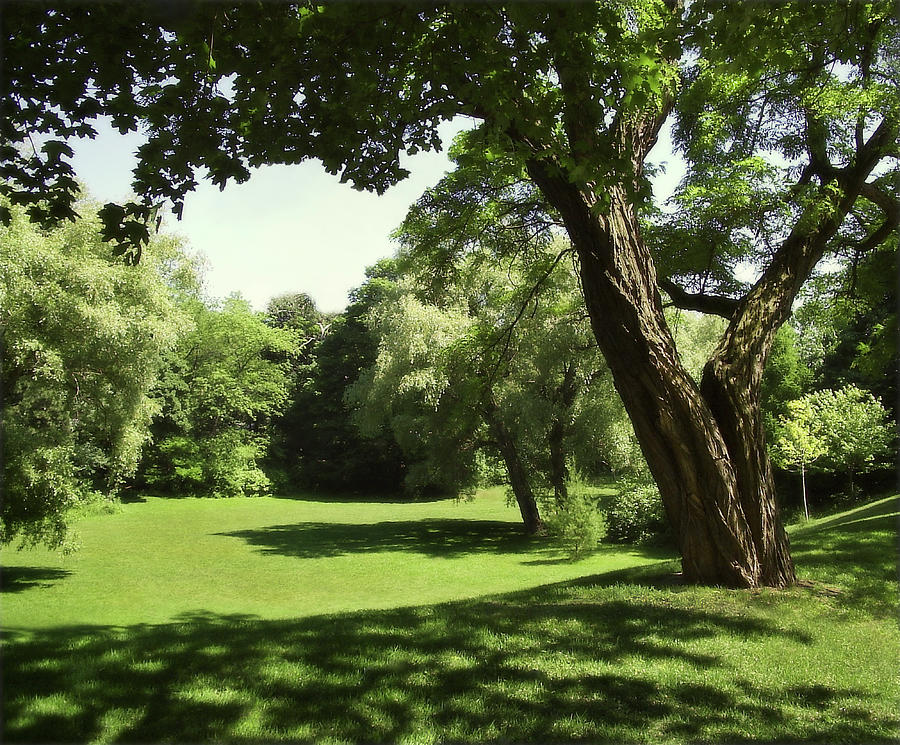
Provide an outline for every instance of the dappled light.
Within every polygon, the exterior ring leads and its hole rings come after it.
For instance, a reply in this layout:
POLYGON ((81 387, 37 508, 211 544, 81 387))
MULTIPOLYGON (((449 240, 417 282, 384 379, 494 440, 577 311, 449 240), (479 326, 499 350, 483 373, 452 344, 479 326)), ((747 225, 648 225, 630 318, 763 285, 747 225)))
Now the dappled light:
POLYGON ((0 204, 0 588, 3 614, 0 742, 382 744, 900 742, 897 444, 897 318, 900 22, 895 0, 737 2, 644 0, 531 3, 47 3, 12 1, 0 13, 0 204), (100 182, 130 168, 128 197, 100 182))
POLYGON ((421 740, 565 742, 575 739, 639 741, 679 738, 732 741, 752 727, 774 736, 789 725, 798 740, 859 740, 881 733, 884 738, 896 724, 865 687, 845 688, 803 679, 785 668, 782 679, 756 677, 741 656, 772 645, 790 657, 820 643, 814 631, 778 622, 742 607, 691 608, 651 586, 624 585, 594 581, 478 602, 277 622, 211 614, 187 616, 170 625, 87 629, 63 628, 20 635, 6 657, 8 691, 6 735, 9 740, 194 741, 261 739, 312 742, 328 737, 350 742, 397 742, 409 737, 421 740), (734 650, 723 650, 720 641, 729 638, 742 640, 734 650), (62 715, 50 711, 63 690, 62 715))
MULTIPOLYGON (((622 569, 528 590, 460 602, 269 621, 249 613, 184 612, 168 623, 7 629, 4 665, 4 741, 179 742, 224 741, 356 742, 443 741, 516 742, 622 742, 779 740, 789 731, 793 740, 813 742, 874 742, 891 740, 899 730, 893 662, 900 647, 896 629, 873 625, 897 590, 883 571, 893 560, 898 496, 794 531, 794 545, 804 585, 789 591, 733 591, 688 586, 672 574, 672 565, 622 569)), ((311 522, 224 533, 263 553, 313 560, 398 550, 414 561, 432 562, 467 551, 489 561, 530 541, 513 522, 443 518, 354 524, 311 522)), ((64 574, 21 567, 5 575, 4 592, 64 579, 64 574)))

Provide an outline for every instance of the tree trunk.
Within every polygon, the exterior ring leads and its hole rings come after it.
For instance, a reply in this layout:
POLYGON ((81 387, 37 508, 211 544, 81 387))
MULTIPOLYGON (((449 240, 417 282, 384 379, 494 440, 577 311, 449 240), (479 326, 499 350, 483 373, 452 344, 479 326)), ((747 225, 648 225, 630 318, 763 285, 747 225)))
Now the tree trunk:
POLYGON ((554 497, 558 508, 564 508, 568 499, 567 485, 569 478, 565 445, 565 439, 572 422, 572 408, 578 392, 577 371, 575 363, 566 363, 562 382, 554 393, 553 400, 556 415, 548 434, 548 445, 550 461, 550 477, 554 492, 554 497))
POLYGON ((629 414, 644 455, 656 481, 679 544, 684 575, 687 581, 736 587, 785 586, 795 579, 785 534, 780 524, 759 410, 759 380, 744 380, 757 389, 740 392, 741 381, 721 381, 714 369, 706 386, 715 398, 709 403, 682 365, 663 314, 653 261, 641 238, 636 217, 623 191, 612 190, 609 213, 594 214, 571 183, 550 174, 539 165, 530 164, 529 170, 549 201, 560 211, 580 259, 582 285, 595 336, 611 370, 616 387, 629 414))
POLYGON ((566 455, 564 445, 565 430, 561 421, 555 420, 552 425, 548 437, 548 443, 550 463, 550 478, 554 491, 554 498, 558 509, 564 509, 568 498, 567 482, 569 474, 566 462, 566 455))
POLYGON ((807 498, 806 482, 805 473, 805 464, 801 462, 801 471, 802 493, 803 502, 805 518, 808 522, 809 518, 809 514, 807 498))
POLYGON ((700 387, 703 397, 713 414, 725 441, 736 482, 735 497, 743 512, 758 562, 758 584, 777 587, 792 584, 796 579, 787 536, 783 526, 775 493, 774 479, 766 445, 765 431, 760 405, 760 389, 763 370, 769 352, 767 348, 756 358, 745 350, 741 357, 747 364, 727 364, 715 353, 705 368, 700 387))
POLYGON ((615 117, 601 142, 597 138, 597 124, 584 115, 590 85, 565 53, 555 61, 565 99, 563 118, 571 155, 602 153, 619 167, 626 158, 633 169, 628 178, 611 187, 589 181, 512 126, 508 133, 535 154, 526 163, 528 174, 560 216, 578 256, 585 301, 597 342, 605 357, 663 501, 679 543, 686 580, 739 587, 784 586, 796 581, 787 539, 778 510, 760 410, 760 389, 762 372, 777 330, 789 316, 793 301, 866 184, 866 179, 884 154, 896 148, 898 121, 886 117, 865 142, 857 138, 857 153, 851 165, 839 170, 828 164, 823 135, 810 119, 807 129, 810 163, 801 185, 815 175, 819 180, 815 198, 808 202, 753 289, 735 305, 729 326, 706 365, 699 388, 684 369, 664 317, 653 259, 642 239, 632 200, 646 158, 673 103, 671 92, 663 94, 659 108, 638 116, 615 117))
POLYGON ((520 510, 521 516, 527 533, 534 535, 543 533, 544 527, 530 483, 515 442, 502 420, 498 408, 493 400, 489 399, 484 405, 483 412, 503 457, 512 490, 520 510))

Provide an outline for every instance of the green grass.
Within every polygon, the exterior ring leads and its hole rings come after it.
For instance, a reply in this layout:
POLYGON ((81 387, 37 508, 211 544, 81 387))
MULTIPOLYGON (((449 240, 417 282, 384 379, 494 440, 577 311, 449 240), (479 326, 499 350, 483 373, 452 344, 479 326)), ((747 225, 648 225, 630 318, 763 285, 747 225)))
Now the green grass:
POLYGON ((150 499, 123 505, 118 513, 93 516, 78 523, 82 549, 67 556, 44 550, 3 550, 3 624, 5 628, 28 629, 84 624, 115 625, 170 622, 192 613, 241 614, 267 619, 286 619, 346 611, 428 604, 526 588, 600 572, 655 562, 672 555, 658 550, 610 547, 574 564, 560 547, 524 535, 517 508, 507 506, 503 487, 481 492, 474 501, 389 502, 319 501, 312 499, 150 499))
POLYGON ((553 548, 518 535, 514 514, 496 492, 472 503, 368 504, 278 500, 152 500, 82 523, 83 551, 72 557, 4 552, 3 742, 574 742, 738 742, 742 741, 879 742, 900 736, 896 554, 898 496, 791 530, 802 585, 787 591, 734 591, 680 586, 673 576, 674 564, 638 551, 605 550, 582 562, 569 563, 553 548))

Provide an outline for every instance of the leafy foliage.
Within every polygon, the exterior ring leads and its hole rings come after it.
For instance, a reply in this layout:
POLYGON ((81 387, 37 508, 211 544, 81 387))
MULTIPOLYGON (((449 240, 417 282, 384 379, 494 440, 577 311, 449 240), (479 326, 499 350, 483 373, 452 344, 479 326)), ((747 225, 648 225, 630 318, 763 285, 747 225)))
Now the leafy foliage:
POLYGON ((234 296, 227 299, 220 309, 210 308, 198 299, 187 301, 185 310, 191 315, 192 328, 180 337, 155 394, 163 409, 156 425, 157 445, 148 453, 143 475, 148 485, 168 492, 218 496, 267 494, 271 483, 260 467, 271 437, 272 421, 281 413, 288 396, 290 359, 298 351, 294 334, 289 331, 268 326, 243 299, 234 296))
POLYGON ((375 434, 386 422, 409 464, 404 485, 413 495, 435 487, 445 490, 473 490, 479 483, 474 443, 480 436, 477 391, 467 391, 466 382, 457 376, 454 367, 463 364, 471 351, 466 342, 472 323, 467 314, 459 309, 443 309, 423 304, 412 295, 394 294, 383 298, 380 304, 373 307, 368 319, 379 342, 377 358, 348 392, 348 399, 359 411, 357 419, 364 433, 375 434))
POLYGON ((564 504, 560 506, 544 520, 548 533, 559 538, 567 548, 571 559, 577 559, 596 549, 599 543, 606 535, 607 529, 603 513, 598 508, 596 501, 585 494, 573 492, 567 496, 564 504))
POLYGON ((805 363, 801 353, 801 342, 800 337, 793 324, 786 324, 781 327, 776 335, 763 377, 761 394, 763 410, 771 432, 775 418, 789 415, 790 402, 800 398, 811 389, 814 379, 814 371, 805 363))
POLYGON ((835 391, 826 390, 810 394, 807 399, 814 414, 818 432, 825 442, 826 451, 823 458, 825 467, 845 471, 849 476, 851 493, 854 489, 854 476, 858 473, 888 465, 896 435, 894 426, 880 402, 867 392, 851 385, 835 391))
POLYGON ((898 369, 897 334, 897 314, 896 279, 897 273, 897 240, 895 234, 877 250, 860 254, 851 250, 832 270, 815 279, 804 292, 803 303, 796 309, 792 323, 798 330, 798 350, 803 364, 816 388, 837 388, 851 384, 872 392, 892 411, 896 409, 898 369))
POLYGON ((300 314, 306 329, 301 345, 302 349, 293 373, 293 385, 284 414, 278 421, 271 460, 281 467, 292 485, 337 492, 361 492, 371 494, 398 489, 401 485, 405 466, 399 449, 389 431, 376 427, 367 437, 361 435, 345 402, 347 391, 357 380, 362 370, 375 361, 377 342, 364 321, 369 311, 391 289, 396 273, 392 260, 385 259, 367 270, 367 281, 351 293, 351 302, 343 313, 326 318, 308 314, 309 307, 300 314))
POLYGON ((816 421, 816 412, 809 398, 793 400, 787 404, 789 415, 782 415, 777 421, 775 438, 770 450, 776 464, 784 468, 799 468, 802 480, 802 494, 805 516, 809 520, 809 512, 806 488, 806 471, 809 466, 827 452, 826 441, 822 434, 819 422, 816 421))
POLYGON ((28 221, 21 208, 13 208, 11 226, 0 229, 0 324, 2 336, 3 424, 3 502, 0 514, 0 542, 10 542, 19 535, 27 544, 42 541, 54 547, 63 544, 67 530, 67 513, 94 493, 113 496, 135 471, 156 407, 148 392, 156 381, 162 357, 173 344, 183 319, 171 300, 160 268, 163 263, 178 263, 180 251, 174 242, 158 237, 150 244, 144 264, 130 269, 117 260, 102 239, 99 219, 84 219, 48 232, 40 231, 28 221))
POLYGON ((488 249, 474 238, 465 252, 450 255, 451 262, 434 268, 422 254, 430 252, 432 234, 427 229, 420 244, 407 219, 400 261, 406 272, 403 280, 372 309, 368 319, 380 341, 377 360, 350 391, 364 429, 387 423, 409 460, 407 486, 416 491, 435 485, 454 490, 470 490, 484 481, 484 453, 494 460, 512 444, 524 467, 531 488, 550 489, 563 499, 570 466, 591 470, 609 467, 605 444, 612 439, 613 422, 597 422, 596 413, 617 402, 579 309, 574 275, 565 262, 545 251, 544 260, 525 271, 521 262, 509 259, 502 267, 488 249), (451 281, 434 283, 433 269, 451 281))
POLYGON ((627 479, 622 482, 622 488, 612 504, 606 510, 607 537, 614 542, 637 543, 664 540, 671 535, 671 527, 667 521, 658 488, 652 482, 642 479, 627 479))
POLYGON ((896 431, 887 411, 872 394, 852 385, 836 390, 827 389, 811 393, 788 404, 789 415, 780 417, 774 429, 772 453, 777 463, 785 468, 798 467, 805 469, 811 466, 819 470, 844 472, 848 475, 851 497, 855 495, 855 475, 887 466, 896 438, 896 431))
POLYGON ((776 462, 783 467, 794 467, 805 468, 828 452, 821 422, 817 418, 820 412, 810 396, 790 402, 787 406, 791 416, 779 417, 777 433, 771 451, 776 462))

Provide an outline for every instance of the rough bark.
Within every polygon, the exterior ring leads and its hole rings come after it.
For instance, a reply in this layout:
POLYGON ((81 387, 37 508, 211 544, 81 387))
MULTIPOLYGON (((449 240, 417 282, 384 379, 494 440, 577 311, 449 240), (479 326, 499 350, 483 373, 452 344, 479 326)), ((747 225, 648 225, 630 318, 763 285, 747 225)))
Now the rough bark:
MULTIPOLYGON (((859 143, 854 164, 839 170, 832 167, 810 127, 810 167, 804 179, 816 174, 820 182, 819 195, 802 215, 751 292, 734 306, 729 302, 723 313, 731 322, 706 367, 699 387, 682 366, 663 313, 654 261, 642 239, 626 180, 606 190, 607 205, 601 204, 594 184, 578 182, 554 159, 538 154, 527 163, 529 175, 561 216, 580 260, 582 286, 592 327, 660 492, 679 545, 686 580, 739 587, 784 586, 796 581, 787 538, 779 515, 760 408, 760 384, 774 335, 790 313, 791 304, 859 194, 868 187, 865 181, 883 153, 895 144, 898 122, 884 120, 866 143, 859 143)), ((634 175, 639 174, 671 105, 669 98, 655 115, 630 120, 616 119, 610 129, 612 147, 630 159, 634 175)), ((571 119, 566 130, 570 145, 593 141, 577 119, 571 119)))
MULTIPOLYGON (((690 581, 741 587, 789 584, 794 578, 786 542, 773 541, 784 532, 779 528, 762 535, 750 526, 759 512, 777 522, 772 485, 746 469, 738 475, 721 424, 682 365, 663 314, 653 261, 641 238, 637 219, 624 189, 612 190, 609 212, 592 211, 588 198, 560 174, 555 174, 545 164, 532 162, 528 169, 550 202, 558 209, 580 258, 582 285, 595 336, 611 370, 616 387, 624 403, 678 539, 684 575, 690 581), (740 495, 752 492, 758 505, 749 518, 740 495), (738 486, 739 477, 753 480, 738 486)), ((754 402, 752 397, 735 402, 738 407, 754 402)))
POLYGON ((815 158, 822 182, 819 199, 800 216, 793 230, 778 248, 763 275, 735 310, 727 329, 704 369, 700 390, 725 440, 738 485, 737 498, 741 504, 758 556, 760 568, 759 584, 777 586, 790 583, 794 577, 787 540, 778 511, 771 466, 766 449, 764 428, 760 407, 760 388, 764 369, 777 331, 790 315, 792 303, 861 192, 866 189, 865 181, 879 159, 880 152, 896 138, 896 123, 884 121, 858 151, 855 165, 839 171, 815 158))
POLYGON ((519 508, 526 532, 533 535, 543 533, 544 528, 533 491, 514 439, 503 422, 495 402, 489 399, 483 406, 483 413, 502 455, 507 471, 511 487, 519 508))

